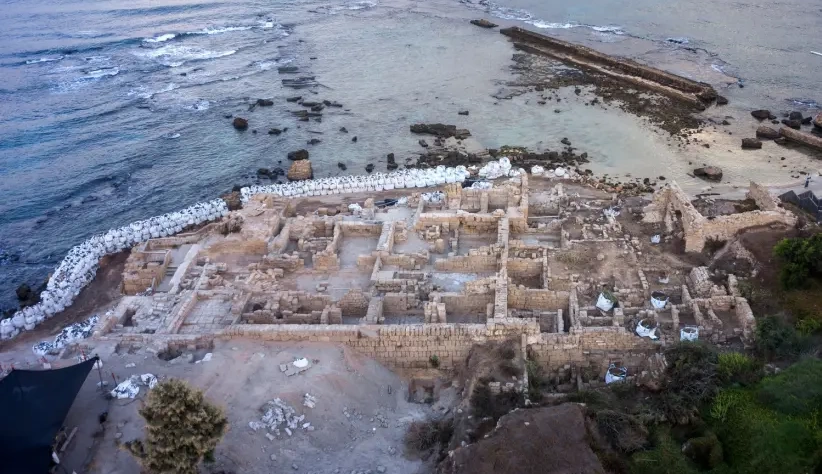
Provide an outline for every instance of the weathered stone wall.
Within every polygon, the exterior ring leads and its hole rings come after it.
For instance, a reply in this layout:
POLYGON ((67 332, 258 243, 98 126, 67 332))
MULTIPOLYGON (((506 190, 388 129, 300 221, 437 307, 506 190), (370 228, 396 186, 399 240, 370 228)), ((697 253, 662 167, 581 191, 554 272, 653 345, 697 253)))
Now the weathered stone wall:
POLYGON ((493 304, 494 300, 494 293, 482 294, 473 294, 469 295, 454 293, 441 293, 439 296, 441 302, 445 304, 446 313, 456 315, 487 314, 487 308, 489 304, 493 304))
POLYGON ((776 211, 780 209, 779 200, 771 194, 767 188, 754 182, 750 182, 750 186, 747 193, 747 197, 754 200, 761 211, 776 211))
POLYGON ((383 228, 383 223, 363 221, 340 221, 340 226, 343 236, 360 237, 378 237, 382 234, 383 228))
POLYGON ((637 336, 620 327, 609 327, 607 328, 588 328, 578 329, 571 333, 541 333, 538 339, 529 344, 529 354, 541 365, 549 370, 555 370, 566 365, 571 364, 593 367, 604 371, 610 362, 618 362, 627 367, 637 367, 651 354, 659 350, 661 346, 646 339, 637 336))
POLYGON ((151 251, 135 249, 129 256, 125 264, 123 275, 123 293, 127 295, 134 295, 145 291, 150 288, 154 289, 164 279, 166 270, 171 261, 171 252, 168 250, 159 250, 151 251))
POLYGON ((342 297, 337 304, 341 310, 343 316, 363 317, 367 313, 370 297, 360 289, 352 289, 342 297))
POLYGON ((704 247, 706 239, 729 240, 745 229, 776 224, 795 226, 796 218, 792 213, 769 204, 770 199, 766 190, 753 184, 748 195, 756 200, 760 208, 771 210, 756 211, 720 216, 710 220, 701 215, 691 203, 689 198, 674 181, 655 193, 652 202, 644 210, 643 222, 654 223, 664 223, 668 231, 673 231, 675 222, 681 222, 685 235, 685 251, 690 252, 700 252, 704 247))
POLYGON ((540 277, 543 272, 543 260, 541 256, 539 259, 521 258, 515 258, 509 257, 507 261, 508 274, 512 277, 527 278, 540 277))
POLYGON ((434 266, 437 271, 469 273, 478 272, 492 272, 497 270, 497 257, 494 255, 470 255, 466 256, 457 256, 440 259, 435 260, 434 266))
POLYGON ((568 308, 570 295, 569 291, 558 291, 543 289, 532 289, 508 284, 508 306, 510 309, 543 310, 554 311, 568 308))

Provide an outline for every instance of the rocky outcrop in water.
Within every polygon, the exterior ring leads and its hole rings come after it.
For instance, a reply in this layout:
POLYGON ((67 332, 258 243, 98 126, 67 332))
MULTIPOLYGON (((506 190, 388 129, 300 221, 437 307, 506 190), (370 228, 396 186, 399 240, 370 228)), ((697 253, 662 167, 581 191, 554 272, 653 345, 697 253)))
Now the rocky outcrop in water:
POLYGON ((470 132, 466 129, 459 129, 454 125, 449 125, 438 123, 432 124, 415 124, 410 126, 410 132, 417 134, 428 134, 443 138, 447 138, 454 137, 458 139, 464 139, 471 136, 470 132))
POLYGON ((755 110, 751 112, 751 115, 755 118, 759 120, 771 119, 775 119, 775 115, 774 117, 769 110, 765 109, 758 109, 760 110, 755 110))
POLYGON ((471 24, 484 28, 494 28, 498 26, 498 25, 489 21, 485 19, 477 19, 469 21, 471 24))
POLYGON ((288 153, 287 158, 292 161, 303 160, 309 160, 309 153, 306 149, 301 149, 296 151, 290 152, 288 153))
POLYGON ((694 169, 693 174, 698 177, 711 181, 721 181, 723 176, 723 172, 721 168, 712 166, 705 167, 694 169))
POLYGON ((248 127, 248 120, 240 117, 235 117, 232 123, 234 128, 238 130, 245 131, 248 127))
POLYGON ((274 104, 273 100, 267 99, 257 99, 256 104, 258 106, 264 107, 267 106, 273 106, 274 104))
POLYGON ((764 139, 775 139, 781 137, 778 131, 770 127, 766 126, 761 126, 757 128, 756 133, 757 138, 764 139))

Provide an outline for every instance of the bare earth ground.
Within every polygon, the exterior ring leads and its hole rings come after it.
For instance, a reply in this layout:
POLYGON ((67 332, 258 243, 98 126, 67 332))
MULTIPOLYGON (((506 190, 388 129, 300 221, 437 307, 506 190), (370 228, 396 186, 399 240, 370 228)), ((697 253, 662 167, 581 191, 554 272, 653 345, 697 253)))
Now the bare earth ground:
MULTIPOLYGON (((401 378, 378 363, 342 346, 317 343, 289 344, 234 340, 216 343, 211 361, 196 362, 204 355, 202 350, 166 362, 141 348, 133 354, 118 354, 113 342, 98 344, 97 349, 104 362, 102 373, 111 390, 113 372, 120 381, 133 374, 151 373, 161 378, 181 378, 204 391, 209 400, 225 409, 231 425, 215 453, 215 462, 204 466, 201 472, 270 473, 416 473, 423 465, 421 461, 407 459, 403 454, 403 437, 410 422, 424 418, 431 414, 431 406, 407 402, 408 388, 401 378), (260 407, 278 396, 315 427, 314 431, 299 429, 290 437, 284 432, 271 442, 266 438, 264 429, 253 432, 247 423, 261 418, 260 407), (288 377, 278 367, 303 356, 315 361, 307 372, 288 377), (303 407, 303 397, 306 392, 316 397, 316 408, 303 407), (135 363, 137 367, 125 368, 128 363, 135 363)), ((90 374, 66 420, 65 427, 79 427, 75 440, 63 456, 63 462, 70 472, 135 474, 140 472, 139 464, 118 444, 143 436, 143 422, 137 411, 149 391, 143 386, 136 399, 107 400, 96 386, 100 376, 95 369, 90 374), (108 411, 106 422, 99 424, 99 414, 108 411)))

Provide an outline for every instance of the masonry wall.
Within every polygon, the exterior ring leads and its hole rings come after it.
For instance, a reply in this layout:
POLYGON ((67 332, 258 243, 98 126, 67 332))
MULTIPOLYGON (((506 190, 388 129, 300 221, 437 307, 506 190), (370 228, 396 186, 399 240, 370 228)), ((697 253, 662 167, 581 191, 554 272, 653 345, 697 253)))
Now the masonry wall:
POLYGON ((609 363, 614 362, 632 368, 640 366, 645 359, 660 348, 659 344, 637 336, 620 327, 612 328, 588 328, 578 329, 571 333, 541 333, 538 339, 529 345, 529 355, 542 366, 549 370, 555 370, 569 364, 573 364, 592 367, 602 370, 603 374, 609 363))
POLYGON ((558 291, 542 289, 532 289, 509 284, 508 287, 508 308, 513 309, 536 310, 547 310, 554 311, 568 308, 570 293, 567 291, 558 291))
POLYGON ((457 256, 440 259, 435 260, 434 265, 435 270, 439 271, 469 273, 482 272, 493 272, 497 271, 497 255, 469 255, 467 256, 457 256))

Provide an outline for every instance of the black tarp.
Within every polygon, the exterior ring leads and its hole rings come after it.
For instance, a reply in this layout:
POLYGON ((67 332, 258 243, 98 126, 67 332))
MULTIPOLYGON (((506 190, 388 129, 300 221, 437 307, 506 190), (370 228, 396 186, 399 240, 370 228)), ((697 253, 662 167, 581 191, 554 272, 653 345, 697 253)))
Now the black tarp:
POLYGON ((0 380, 0 474, 45 474, 49 471, 53 441, 86 378, 98 358, 93 358, 79 364, 61 369, 37 371, 25 370, 13 370, 4 379, 0 380))

